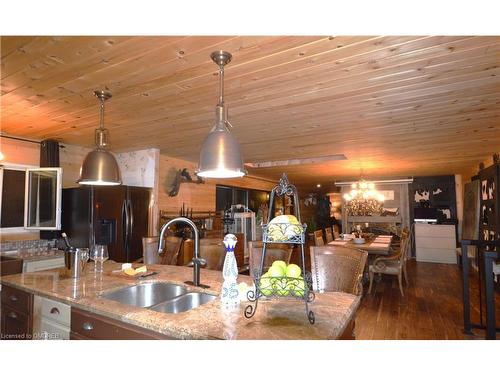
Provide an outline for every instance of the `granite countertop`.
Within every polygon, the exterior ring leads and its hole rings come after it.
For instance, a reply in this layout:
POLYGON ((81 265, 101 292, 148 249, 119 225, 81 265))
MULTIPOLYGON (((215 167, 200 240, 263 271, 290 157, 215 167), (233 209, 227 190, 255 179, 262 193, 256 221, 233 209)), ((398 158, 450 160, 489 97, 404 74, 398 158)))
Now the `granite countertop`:
MULTIPOLYGON (((339 337, 355 314, 360 302, 360 296, 343 293, 316 293, 316 299, 309 305, 316 315, 316 322, 312 325, 308 322, 305 312, 305 307, 302 301, 288 300, 260 301, 255 315, 248 320, 242 313, 249 302, 241 302, 240 307, 232 311, 222 310, 219 298, 186 312, 175 314, 166 314, 143 308, 126 305, 99 297, 102 293, 131 285, 155 282, 169 282, 184 285, 184 281, 192 279, 192 268, 163 265, 147 265, 149 269, 160 273, 144 280, 111 271, 122 268, 120 263, 106 262, 104 271, 101 275, 87 272, 81 279, 75 280, 67 277, 64 269, 51 270, 5 276, 1 278, 1 283, 42 296, 67 303, 77 308, 115 319, 173 337, 183 339, 334 339, 339 337)), ((188 289, 218 295, 223 281, 221 272, 201 269, 201 282, 210 286, 207 290, 188 285, 188 289)), ((251 283, 251 277, 239 275, 238 282, 251 283)))

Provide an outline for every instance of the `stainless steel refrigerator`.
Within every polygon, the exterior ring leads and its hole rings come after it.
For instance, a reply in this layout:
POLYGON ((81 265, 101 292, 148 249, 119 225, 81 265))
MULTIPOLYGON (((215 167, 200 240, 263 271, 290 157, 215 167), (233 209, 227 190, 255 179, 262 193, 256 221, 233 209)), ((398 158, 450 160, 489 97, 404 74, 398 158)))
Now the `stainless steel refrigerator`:
POLYGON ((142 256, 142 238, 148 235, 148 226, 150 210, 151 194, 151 188, 123 186, 86 186, 63 189, 62 202, 62 230, 69 236, 73 246, 90 248, 94 244, 107 244, 109 253, 109 259, 119 262, 133 262, 142 256))

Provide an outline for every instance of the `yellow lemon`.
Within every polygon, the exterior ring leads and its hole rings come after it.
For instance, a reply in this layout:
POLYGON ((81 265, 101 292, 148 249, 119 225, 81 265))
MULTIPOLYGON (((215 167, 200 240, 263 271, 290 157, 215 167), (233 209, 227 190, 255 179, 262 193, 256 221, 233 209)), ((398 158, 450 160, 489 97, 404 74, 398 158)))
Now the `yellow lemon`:
POLYGON ((130 276, 134 276, 136 273, 136 271, 132 268, 127 268, 123 270, 124 273, 130 276))

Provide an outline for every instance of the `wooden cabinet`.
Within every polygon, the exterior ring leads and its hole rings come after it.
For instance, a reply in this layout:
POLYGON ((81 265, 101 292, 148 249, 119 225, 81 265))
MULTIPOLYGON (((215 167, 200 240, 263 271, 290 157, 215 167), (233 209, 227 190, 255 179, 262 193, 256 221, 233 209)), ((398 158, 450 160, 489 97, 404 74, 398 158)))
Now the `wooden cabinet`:
POLYGON ((38 296, 34 296, 33 321, 33 333, 35 339, 50 340, 68 340, 70 335, 70 305, 44 297, 38 296))
POLYGON ((75 308, 71 308, 71 325, 70 340, 90 339, 105 340, 134 340, 171 339, 170 337, 139 327, 106 317, 98 315, 75 308))
POLYGON ((1 298, 1 325, 0 329, 1 333, 1 339, 32 339, 32 327, 33 295, 29 293, 4 285, 2 285, 1 298))
POLYGON ((22 259, 12 258, 13 257, 0 256, 0 276, 8 276, 6 275, 21 273, 23 268, 23 261, 22 259))

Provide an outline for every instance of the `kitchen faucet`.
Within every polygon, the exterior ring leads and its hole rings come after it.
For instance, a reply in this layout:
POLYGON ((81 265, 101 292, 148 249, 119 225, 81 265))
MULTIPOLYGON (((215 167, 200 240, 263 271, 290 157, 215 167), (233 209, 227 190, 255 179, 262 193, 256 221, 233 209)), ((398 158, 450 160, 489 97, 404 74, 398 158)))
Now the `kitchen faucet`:
POLYGON ((188 284, 201 287, 207 288, 210 286, 200 284, 200 269, 202 265, 206 265, 206 260, 200 257, 199 250, 199 232, 194 222, 187 218, 183 217, 178 217, 169 221, 162 226, 159 237, 159 243, 158 252, 160 255, 163 251, 164 243, 164 236, 165 232, 169 226, 175 223, 181 222, 189 225, 194 233, 194 255, 191 262, 187 265, 193 265, 193 281, 187 281, 184 283, 188 284))

